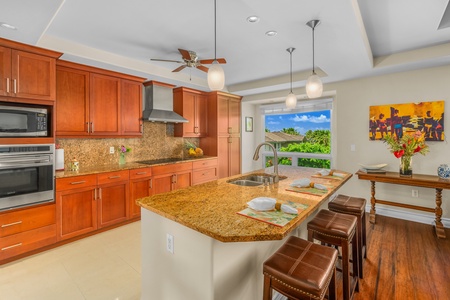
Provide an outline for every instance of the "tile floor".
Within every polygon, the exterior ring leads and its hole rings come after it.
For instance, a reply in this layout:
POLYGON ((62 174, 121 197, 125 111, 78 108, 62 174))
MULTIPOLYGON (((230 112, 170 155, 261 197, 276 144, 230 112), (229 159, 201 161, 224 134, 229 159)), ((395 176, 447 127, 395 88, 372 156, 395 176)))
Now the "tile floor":
POLYGON ((51 250, 4 265, 0 266, 0 300, 104 300, 140 300, 141 282, 141 222, 135 222, 130 224, 77 241, 51 250))

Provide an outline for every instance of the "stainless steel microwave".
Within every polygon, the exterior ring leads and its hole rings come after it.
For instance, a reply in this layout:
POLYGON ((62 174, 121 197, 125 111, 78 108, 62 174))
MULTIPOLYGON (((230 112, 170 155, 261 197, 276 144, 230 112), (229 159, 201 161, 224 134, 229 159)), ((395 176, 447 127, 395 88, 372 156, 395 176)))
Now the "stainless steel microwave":
POLYGON ((44 108, 38 108, 18 106, 14 106, 0 105, 0 137, 19 137, 48 136, 48 111, 44 108))

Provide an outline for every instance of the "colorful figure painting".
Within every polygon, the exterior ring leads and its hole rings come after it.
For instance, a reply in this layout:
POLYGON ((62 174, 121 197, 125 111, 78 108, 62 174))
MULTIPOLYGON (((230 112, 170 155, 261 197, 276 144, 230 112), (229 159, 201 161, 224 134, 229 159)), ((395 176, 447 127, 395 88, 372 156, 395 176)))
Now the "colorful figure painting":
POLYGON ((425 133, 426 141, 444 141, 444 107, 445 101, 435 101, 431 102, 410 103, 400 104, 394 104, 369 107, 369 140, 382 140, 385 135, 394 135, 400 138, 405 134, 410 134, 419 130, 425 133))

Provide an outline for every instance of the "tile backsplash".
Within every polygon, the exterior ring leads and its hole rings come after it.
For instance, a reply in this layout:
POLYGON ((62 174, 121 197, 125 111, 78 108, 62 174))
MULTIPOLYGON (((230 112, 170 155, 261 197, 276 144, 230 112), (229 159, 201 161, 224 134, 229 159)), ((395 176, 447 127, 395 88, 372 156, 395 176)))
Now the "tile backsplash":
MULTIPOLYGON (((127 162, 166 158, 180 158, 188 154, 184 148, 184 144, 185 138, 173 137, 174 125, 170 124, 148 122, 144 122, 142 138, 56 138, 56 144, 62 149, 64 149, 64 160, 65 168, 68 169, 69 165, 73 158, 77 159, 81 167, 90 167, 102 165, 118 164, 119 160, 119 155, 118 148, 122 145, 131 148, 131 151, 125 154, 127 162), (110 147, 115 147, 115 154, 109 154, 110 147)), ((198 138, 188 139, 198 146, 198 138)))

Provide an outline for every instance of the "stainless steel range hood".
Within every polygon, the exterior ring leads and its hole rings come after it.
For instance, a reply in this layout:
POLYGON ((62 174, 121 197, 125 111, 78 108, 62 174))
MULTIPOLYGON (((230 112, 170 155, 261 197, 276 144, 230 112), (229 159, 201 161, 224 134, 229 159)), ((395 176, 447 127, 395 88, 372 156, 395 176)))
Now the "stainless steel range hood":
POLYGON ((149 81, 144 83, 145 89, 145 107, 143 113, 143 120, 146 121, 156 122, 173 123, 184 123, 189 121, 173 111, 173 88, 176 86, 156 81, 149 81))

